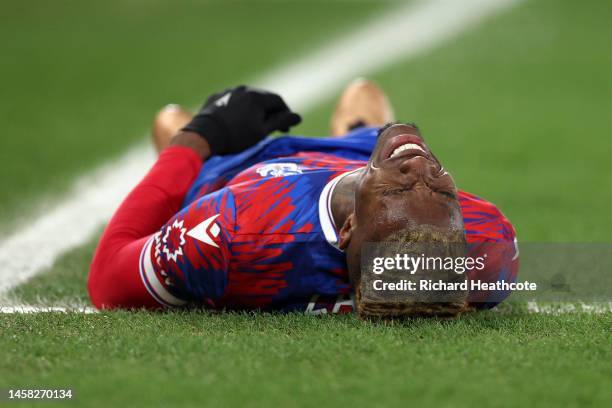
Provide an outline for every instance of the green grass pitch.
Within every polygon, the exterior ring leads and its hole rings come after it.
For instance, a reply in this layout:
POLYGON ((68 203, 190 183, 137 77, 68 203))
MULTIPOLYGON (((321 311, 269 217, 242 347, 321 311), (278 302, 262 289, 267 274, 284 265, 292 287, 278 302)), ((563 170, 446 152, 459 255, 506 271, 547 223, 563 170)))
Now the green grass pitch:
MULTIPOLYGON (((17 387, 75 388, 75 406, 168 406, 174 403, 195 406, 324 406, 609 406, 611 402, 612 313, 533 314, 520 307, 469 315, 453 321, 421 320, 392 324, 363 323, 351 316, 333 317, 253 313, 217 314, 188 311, 161 313, 107 312, 95 315, 71 314, 0 315, 0 388, 17 387)), ((206 93, 236 81, 247 80, 318 45, 389 7, 387 2, 216 2, 40 2, 4 4, 0 16, 0 75, 3 79, 1 156, 0 225, 6 231, 17 228, 25 211, 38 208, 37 197, 60 196, 76 175, 118 154, 144 134, 156 109, 171 101, 195 107, 206 93), (241 27, 228 30, 228 20, 241 27)), ((526 0, 509 11, 463 33, 460 37, 419 57, 393 65, 371 76, 388 91, 400 119, 418 122, 432 148, 462 188, 496 202, 516 226, 520 241, 611 241, 612 220, 607 209, 612 198, 612 173, 609 169, 612 87, 608 86, 612 63, 608 39, 612 37, 612 7, 604 1, 526 0)), ((86 273, 95 245, 96 238, 59 259, 49 270, 9 293, 11 301, 34 304, 87 304, 86 273)), ((298 134, 325 134, 333 101, 329 100, 306 114, 298 134)))

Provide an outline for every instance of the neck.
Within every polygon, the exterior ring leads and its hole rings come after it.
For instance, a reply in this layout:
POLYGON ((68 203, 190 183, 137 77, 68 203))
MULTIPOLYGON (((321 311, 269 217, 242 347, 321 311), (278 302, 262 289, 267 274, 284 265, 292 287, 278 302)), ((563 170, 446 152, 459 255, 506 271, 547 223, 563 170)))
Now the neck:
POLYGON ((331 202, 331 209, 333 220, 337 228, 341 228, 350 214, 354 212, 355 202, 355 191, 358 180, 361 174, 361 171, 357 171, 343 178, 335 187, 332 193, 331 202))

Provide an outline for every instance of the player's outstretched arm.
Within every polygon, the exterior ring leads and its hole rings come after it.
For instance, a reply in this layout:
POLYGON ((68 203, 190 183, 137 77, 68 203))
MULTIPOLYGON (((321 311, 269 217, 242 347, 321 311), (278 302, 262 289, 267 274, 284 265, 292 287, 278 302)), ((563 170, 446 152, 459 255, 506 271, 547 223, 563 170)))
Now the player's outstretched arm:
POLYGON ((174 137, 170 147, 163 151, 151 170, 126 198, 112 218, 101 238, 92 262, 88 282, 89 295, 97 308, 109 308, 160 307, 158 303, 149 292, 142 281, 140 271, 140 255, 145 244, 165 223, 179 211, 189 188, 198 175, 203 162, 212 154, 236 153, 254 145, 274 130, 286 130, 300 121, 300 117, 289 109, 279 95, 241 86, 211 96, 189 124, 174 137))
POLYGON ((140 277, 139 257, 142 248, 149 237, 180 209, 186 193, 198 174, 202 163, 202 158, 195 149, 185 146, 174 145, 164 150, 150 171, 125 199, 112 218, 100 240, 93 259, 88 280, 88 287, 91 300, 97 308, 106 308, 159 307, 158 303, 150 296, 140 277))

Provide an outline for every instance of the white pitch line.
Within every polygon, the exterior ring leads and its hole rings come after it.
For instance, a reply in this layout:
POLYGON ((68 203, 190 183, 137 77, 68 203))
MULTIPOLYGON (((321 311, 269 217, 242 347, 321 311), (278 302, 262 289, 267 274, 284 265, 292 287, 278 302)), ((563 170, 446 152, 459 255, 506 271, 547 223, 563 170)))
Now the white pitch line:
MULTIPOLYGON (((294 60, 291 64, 270 72, 262 80, 263 86, 276 91, 282 95, 290 106, 300 111, 306 110, 334 95, 351 79, 372 73, 384 67, 432 49, 486 18, 522 0, 438 0, 426 1, 422 0, 404 4, 388 12, 360 29, 301 59, 294 60)), ((411 86, 408 77, 405 84, 397 84, 397 86, 411 86)))
POLYGON ((47 313, 70 313, 91 314, 98 313, 98 310, 92 307, 76 307, 54 306, 42 306, 22 305, 17 306, 0 306, 0 314, 24 314, 47 313))
POLYGON ((580 313, 578 312, 587 313, 601 314, 604 313, 612 313, 612 302, 594 302, 590 303, 580 302, 544 302, 528 301, 526 305, 529 313, 540 314, 550 314, 554 315, 559 314, 580 313))
MULTIPOLYGON (((389 64, 435 47, 486 17, 518 2, 517 0, 432 0, 399 5, 369 23, 307 56, 271 72, 254 83, 262 87, 272 89, 283 95, 291 106, 303 112, 331 96, 348 81, 355 77, 369 74, 389 64)), ((0 295, 53 265, 58 257, 90 239, 110 217, 121 201, 144 174, 154 161, 152 149, 143 145, 133 148, 116 161, 80 178, 70 192, 60 203, 25 223, 14 233, 6 237, 0 245, 0 295)))
MULTIPOLYGON (((538 303, 534 301, 529 301, 519 305, 520 307, 519 312, 524 311, 530 314, 545 314, 554 315, 579 313, 594 314, 603 314, 612 313, 612 302, 601 302, 589 303, 579 302, 575 303, 569 302, 554 303, 549 302, 543 303, 538 303)), ((19 305, 17 306, 0 306, 0 314, 23 314, 46 313, 68 313, 91 314, 100 312, 93 307, 83 306, 76 307, 66 306, 45 306, 19 305)), ((517 312, 512 305, 503 304, 500 308, 491 310, 504 314, 511 314, 517 312)))

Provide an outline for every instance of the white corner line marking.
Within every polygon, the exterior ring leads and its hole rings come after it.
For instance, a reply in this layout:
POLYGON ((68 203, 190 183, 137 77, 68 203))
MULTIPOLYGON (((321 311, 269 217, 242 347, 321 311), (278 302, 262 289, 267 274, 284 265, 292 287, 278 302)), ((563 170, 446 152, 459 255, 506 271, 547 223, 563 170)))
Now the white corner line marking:
MULTIPOLYGON (((520 0, 431 0, 411 2, 392 7, 388 12, 320 49, 273 71, 254 82, 258 86, 279 92, 295 110, 304 112, 335 94, 344 84, 355 77, 370 74, 383 67, 435 47, 469 27, 515 3, 520 0)), ((153 162, 154 154, 150 147, 139 144, 118 159, 78 179, 70 192, 61 202, 27 222, 22 222, 22 227, 0 242, 0 294, 26 281, 40 272, 52 266, 58 257, 90 239, 110 217, 121 201, 142 177, 153 162)))

